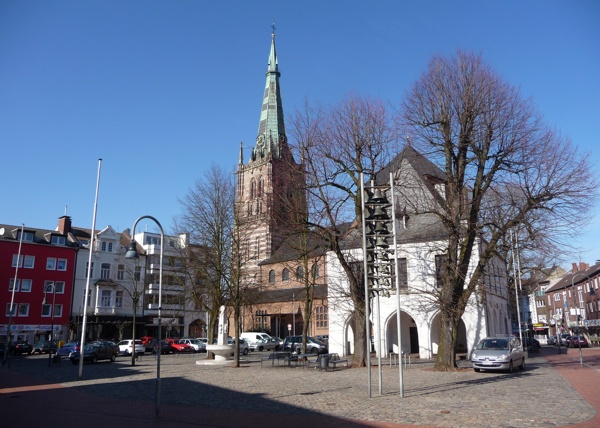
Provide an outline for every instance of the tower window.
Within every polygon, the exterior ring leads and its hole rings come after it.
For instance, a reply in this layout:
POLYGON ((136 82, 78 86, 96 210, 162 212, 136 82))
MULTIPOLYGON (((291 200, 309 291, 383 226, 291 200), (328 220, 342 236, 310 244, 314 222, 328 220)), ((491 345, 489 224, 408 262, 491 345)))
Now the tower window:
POLYGON ((275 279, 276 275, 274 270, 270 270, 269 273, 269 283, 273 284, 274 282, 275 284, 275 279))

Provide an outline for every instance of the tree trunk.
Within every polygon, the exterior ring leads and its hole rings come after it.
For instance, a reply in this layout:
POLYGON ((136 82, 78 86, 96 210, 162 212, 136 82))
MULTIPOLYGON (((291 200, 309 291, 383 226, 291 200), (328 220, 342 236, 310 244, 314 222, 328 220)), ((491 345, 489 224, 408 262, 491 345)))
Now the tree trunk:
POLYGON ((439 342, 437 358, 434 366, 436 370, 445 371, 453 371, 457 368, 456 361, 456 350, 457 344, 458 328, 460 321, 460 316, 458 319, 453 313, 446 311, 442 311, 440 317, 441 321, 439 342))

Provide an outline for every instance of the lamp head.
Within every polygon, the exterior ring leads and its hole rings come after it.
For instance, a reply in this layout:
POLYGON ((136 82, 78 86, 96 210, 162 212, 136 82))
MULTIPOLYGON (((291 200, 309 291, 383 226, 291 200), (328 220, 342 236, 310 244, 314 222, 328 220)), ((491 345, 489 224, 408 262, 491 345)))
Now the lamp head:
POLYGON ((128 247, 128 249, 126 253, 125 258, 130 259, 138 259, 139 255, 137 251, 137 245, 135 239, 132 239, 128 247))

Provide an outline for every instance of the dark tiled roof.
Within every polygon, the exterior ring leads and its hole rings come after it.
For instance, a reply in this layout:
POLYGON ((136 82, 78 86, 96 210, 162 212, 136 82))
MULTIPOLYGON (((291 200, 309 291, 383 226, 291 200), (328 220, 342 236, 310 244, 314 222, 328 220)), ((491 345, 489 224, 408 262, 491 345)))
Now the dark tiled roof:
MULTIPOLYGON (((51 245, 50 235, 67 236, 67 246, 74 247, 80 246, 79 244, 73 236, 69 235, 63 235, 59 232, 55 230, 41 229, 24 226, 24 232, 32 232, 34 235, 34 239, 33 243, 51 245)), ((2 224, 0 224, 0 229, 4 230, 3 234, 0 237, 3 240, 8 240, 17 241, 18 232, 20 231, 22 226, 2 224)))
POLYGON ((588 278, 593 278, 600 275, 600 262, 599 262, 585 270, 582 270, 571 272, 566 275, 554 285, 548 288, 545 292, 548 293, 564 289, 570 287, 574 284, 575 285, 588 281, 588 278))

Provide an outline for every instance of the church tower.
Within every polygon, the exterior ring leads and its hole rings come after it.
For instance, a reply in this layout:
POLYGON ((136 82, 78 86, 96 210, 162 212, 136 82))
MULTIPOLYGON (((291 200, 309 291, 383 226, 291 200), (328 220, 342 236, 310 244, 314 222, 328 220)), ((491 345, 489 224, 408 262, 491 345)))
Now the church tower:
POLYGON ((305 191, 303 165, 295 161, 287 140, 280 86, 280 75, 275 46, 275 34, 273 30, 266 77, 266 81, 256 143, 250 154, 248 163, 244 163, 244 154, 241 146, 237 174, 236 219, 238 228, 240 260, 244 268, 244 279, 250 285, 258 283, 259 263, 272 256, 295 226, 299 224, 307 212, 305 191))

